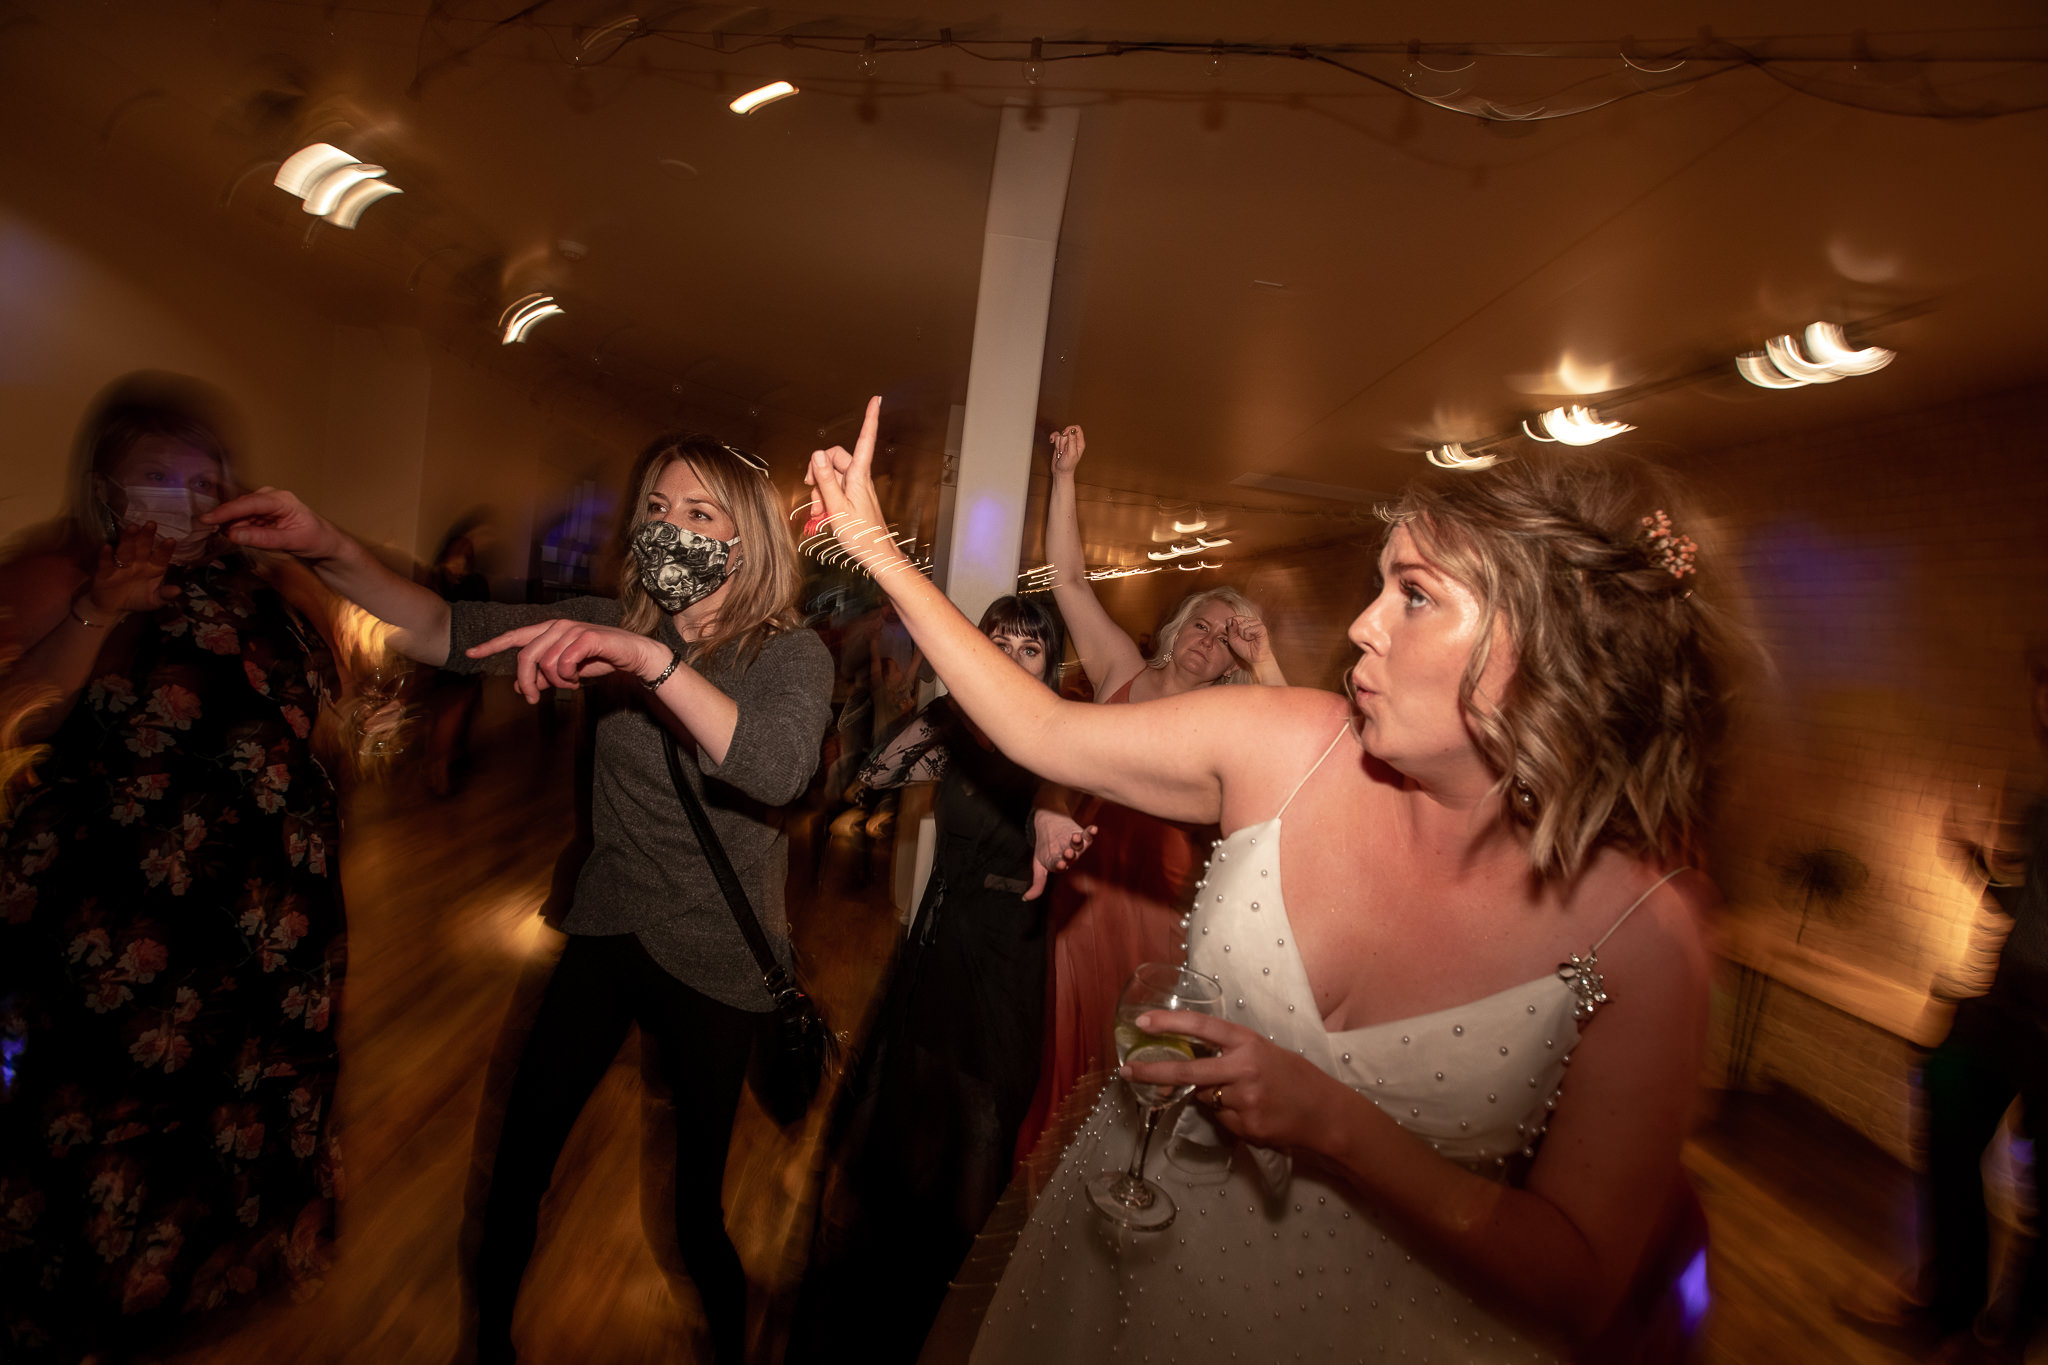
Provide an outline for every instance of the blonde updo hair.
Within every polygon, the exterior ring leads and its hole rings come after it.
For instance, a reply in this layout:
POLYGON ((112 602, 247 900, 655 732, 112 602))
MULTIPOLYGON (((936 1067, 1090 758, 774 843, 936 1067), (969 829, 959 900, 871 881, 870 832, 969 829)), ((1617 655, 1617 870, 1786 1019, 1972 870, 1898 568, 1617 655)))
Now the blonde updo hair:
MULTIPOLYGON (((1262 614, 1256 604, 1234 589, 1226 586, 1189 593, 1158 628, 1156 653, 1146 661, 1146 668, 1163 669, 1169 664, 1178 635, 1196 613, 1213 600, 1224 603, 1234 616, 1247 616, 1263 622, 1262 614)), ((1234 666, 1207 685, 1250 684, 1257 682, 1256 674, 1249 668, 1234 666)))
POLYGON ((1409 531, 1433 562, 1476 593, 1485 618, 1458 695, 1479 749, 1498 774, 1508 817, 1528 830, 1531 867, 1544 877, 1571 878, 1603 844, 1656 860, 1675 860, 1694 852, 1708 815, 1719 744, 1728 720, 1733 631, 1710 597, 1726 565, 1671 473, 1633 457, 1546 451, 1480 471, 1433 471, 1418 478, 1380 517, 1409 531), (1495 709, 1485 709, 1474 696, 1492 646, 1497 621, 1517 665, 1495 709), (1700 542, 1690 561, 1659 551, 1648 524, 1662 510, 1675 531, 1700 542))
POLYGON ((686 659, 696 667, 731 645, 740 661, 750 661, 770 636, 801 624, 796 605, 801 589, 801 573, 791 531, 770 478, 746 456, 706 435, 673 434, 659 437, 641 452, 625 485, 629 500, 621 512, 616 539, 621 627, 651 637, 666 615, 644 590, 630 545, 633 532, 647 517, 647 502, 663 473, 678 460, 690 465, 715 502, 733 518, 738 541, 726 592, 709 633, 686 648, 686 659))

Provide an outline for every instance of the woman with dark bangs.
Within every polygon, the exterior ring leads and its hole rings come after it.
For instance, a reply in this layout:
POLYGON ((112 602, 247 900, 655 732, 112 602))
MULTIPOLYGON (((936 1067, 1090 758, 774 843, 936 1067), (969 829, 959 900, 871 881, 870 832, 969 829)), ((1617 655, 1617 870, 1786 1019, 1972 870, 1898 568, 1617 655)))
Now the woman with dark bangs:
MULTIPOLYGON (((878 1017, 848 1082, 828 1145, 833 1170, 799 1300, 787 1359, 791 1362, 845 1360, 849 1324, 860 1322, 862 1360, 913 1362, 952 1278, 1011 1177, 1014 1140, 1037 1083, 1045 1008, 1048 924, 1040 895, 1049 871, 1034 854, 1034 813, 1041 842, 1074 856, 1086 846, 1087 834, 1060 812, 1032 810, 1038 779, 999 753, 978 726, 943 696, 932 702, 862 768, 859 781, 875 789, 936 780, 936 841, 932 870, 878 1017)), ((979 631, 1026 674, 1056 691, 1065 638, 1060 619, 1044 597, 1000 597, 983 615, 979 631)))
POLYGON ((1204 689, 1115 711, 1063 702, 1026 685, 885 537, 870 475, 878 399, 855 451, 815 451, 810 476, 839 542, 881 582, 958 705, 1010 756, 1046 777, 1170 819, 1218 823, 1223 834, 1184 926, 1190 966, 1222 984, 1221 1017, 1162 1008, 1135 1018, 1137 1029, 1186 1037, 1191 1059, 1127 1064, 1130 1082, 1191 1093, 1169 1144, 1214 1153, 1205 1176, 1142 1145, 1130 1095, 1106 1090, 1041 1193, 982 1322, 974 1361, 1075 1364, 1165 1354, 1181 1365, 1242 1359, 1476 1361, 1678 1358, 1693 1203, 1680 1166, 1706 1036, 1710 884, 1694 867, 1726 704, 1725 629, 1712 601, 1722 572, 1668 474, 1619 454, 1544 453, 1418 479, 1390 512, 1377 594, 1348 632, 1360 651, 1346 697, 1296 688, 1204 689), (1088 1182, 1136 1153, 1179 1212, 1165 1231, 1121 1231, 1092 1200, 1088 1182))
POLYGON ((682 745, 681 765, 778 956, 788 959, 783 897, 788 851, 776 809, 801 794, 815 768, 828 715, 832 662, 821 641, 794 614, 800 579, 794 544, 763 461, 705 437, 659 439, 640 455, 628 483, 618 595, 531 606, 447 600, 394 573, 288 493, 264 489, 209 513, 234 542, 295 553, 326 583, 395 627, 394 646, 418 661, 452 669, 516 673, 518 690, 532 703, 548 688, 595 687, 587 852, 562 927, 569 937, 532 1025, 510 1089, 470 1281, 477 1312, 476 1358, 486 1363, 511 1361, 514 1299, 536 1242, 539 1205, 575 1121, 635 1023, 654 1044, 676 1111, 675 1213, 678 1248, 704 1306, 715 1360, 735 1365, 745 1357, 746 1275, 724 1225, 721 1183, 747 1061, 773 1002, 670 778, 668 744, 682 745))

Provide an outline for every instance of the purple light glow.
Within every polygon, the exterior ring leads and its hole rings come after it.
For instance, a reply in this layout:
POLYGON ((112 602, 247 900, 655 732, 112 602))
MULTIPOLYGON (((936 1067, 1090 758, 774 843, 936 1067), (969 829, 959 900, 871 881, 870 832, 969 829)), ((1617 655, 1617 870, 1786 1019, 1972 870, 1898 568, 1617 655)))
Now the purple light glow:
POLYGON ((1706 1251, 1702 1249, 1697 1253, 1677 1279, 1676 1284, 1681 1304, 1684 1329, 1688 1336, 1695 1332, 1710 1307, 1710 1293, 1708 1288, 1706 1251))

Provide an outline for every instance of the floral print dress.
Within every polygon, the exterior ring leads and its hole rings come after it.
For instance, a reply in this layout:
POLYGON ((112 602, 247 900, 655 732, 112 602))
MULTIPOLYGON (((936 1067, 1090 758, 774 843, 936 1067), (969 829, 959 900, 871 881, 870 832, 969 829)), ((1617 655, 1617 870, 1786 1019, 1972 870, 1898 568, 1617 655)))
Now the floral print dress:
POLYGON ((171 573, 182 593, 169 605, 116 626, 11 825, 0 829, 0 1358, 69 1358, 142 1349, 175 1324, 283 1281, 310 1293, 326 1264, 339 1171, 329 1128, 338 1064, 333 1023, 346 961, 335 786, 310 747, 314 720, 334 689, 333 662, 317 634, 236 554, 171 573))

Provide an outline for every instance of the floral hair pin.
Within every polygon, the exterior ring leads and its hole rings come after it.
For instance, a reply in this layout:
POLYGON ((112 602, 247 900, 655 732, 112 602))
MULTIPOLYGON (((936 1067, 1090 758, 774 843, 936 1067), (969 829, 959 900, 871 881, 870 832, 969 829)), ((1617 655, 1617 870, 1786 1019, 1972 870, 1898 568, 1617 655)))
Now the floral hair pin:
POLYGON ((1662 508, 1652 515, 1641 518, 1645 538, 1648 542, 1647 555, 1656 564, 1671 574, 1675 580, 1696 572, 1697 544, 1691 537, 1676 532, 1668 515, 1662 508))

